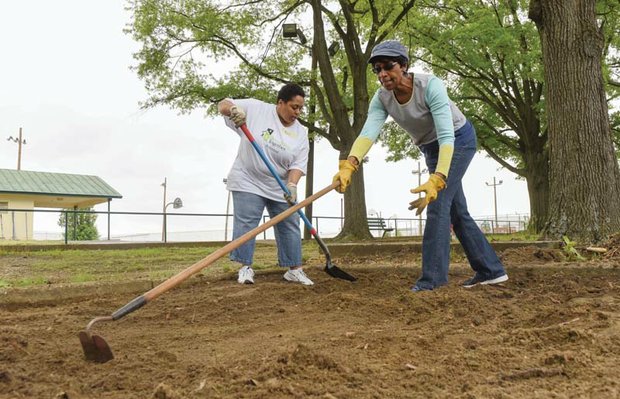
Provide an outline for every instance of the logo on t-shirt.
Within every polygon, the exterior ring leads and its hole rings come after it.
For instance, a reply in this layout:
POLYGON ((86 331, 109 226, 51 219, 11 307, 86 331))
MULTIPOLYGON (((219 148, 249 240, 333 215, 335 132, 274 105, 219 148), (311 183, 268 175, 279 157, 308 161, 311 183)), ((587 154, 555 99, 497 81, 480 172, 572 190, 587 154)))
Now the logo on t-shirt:
POLYGON ((273 134, 275 130, 268 128, 262 132, 261 136, 265 143, 265 146, 270 149, 277 153, 281 151, 285 151, 288 150, 288 146, 283 142, 279 141, 273 134))
POLYGON ((262 137, 265 142, 269 142, 274 131, 270 128, 267 128, 261 135, 262 137))

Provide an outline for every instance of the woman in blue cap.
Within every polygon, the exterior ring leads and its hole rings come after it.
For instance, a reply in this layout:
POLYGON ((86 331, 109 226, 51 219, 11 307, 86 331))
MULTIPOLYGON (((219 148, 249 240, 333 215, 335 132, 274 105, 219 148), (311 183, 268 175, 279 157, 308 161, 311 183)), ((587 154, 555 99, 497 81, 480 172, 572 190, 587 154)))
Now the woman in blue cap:
POLYGON ((414 193, 425 193, 425 197, 412 201, 408 207, 419 215, 427 207, 427 220, 423 238, 422 275, 411 289, 415 292, 434 289, 447 284, 450 253, 450 227, 451 223, 475 274, 462 285, 469 288, 479 284, 495 284, 507 281, 508 277, 501 262, 468 211, 461 181, 476 151, 476 135, 473 126, 450 100, 444 82, 433 75, 408 72, 409 60, 407 49, 398 41, 391 40, 380 43, 372 50, 369 62, 381 85, 371 100, 367 119, 346 160, 340 160, 339 170, 333 181, 340 180, 339 192, 343 193, 350 183, 352 174, 358 169, 359 164, 376 140, 389 114, 409 135, 424 155, 427 166, 431 174, 427 182, 410 191, 414 193))

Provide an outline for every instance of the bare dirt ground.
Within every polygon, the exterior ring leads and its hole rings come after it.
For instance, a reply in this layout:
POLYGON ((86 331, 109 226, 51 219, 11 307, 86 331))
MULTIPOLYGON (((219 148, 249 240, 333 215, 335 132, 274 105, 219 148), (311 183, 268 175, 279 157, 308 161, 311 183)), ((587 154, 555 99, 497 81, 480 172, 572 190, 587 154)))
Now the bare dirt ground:
POLYGON ((317 285, 305 287, 283 282, 280 271, 258 272, 255 286, 239 286, 233 273, 220 277, 198 277, 117 322, 100 324, 96 329, 111 346, 117 358, 103 365, 85 362, 77 334, 93 317, 107 315, 138 295, 111 292, 94 297, 37 301, 35 289, 31 303, 13 303, 9 300, 0 305, 0 398, 449 398, 620 398, 620 260, 616 257, 570 264, 549 250, 523 249, 502 254, 511 279, 502 286, 463 289, 457 285, 472 274, 465 262, 459 261, 451 267, 451 284, 434 292, 414 293, 407 291, 420 273, 419 262, 413 255, 372 258, 337 259, 337 264, 360 279, 354 284, 332 279, 313 260, 306 270, 317 285))

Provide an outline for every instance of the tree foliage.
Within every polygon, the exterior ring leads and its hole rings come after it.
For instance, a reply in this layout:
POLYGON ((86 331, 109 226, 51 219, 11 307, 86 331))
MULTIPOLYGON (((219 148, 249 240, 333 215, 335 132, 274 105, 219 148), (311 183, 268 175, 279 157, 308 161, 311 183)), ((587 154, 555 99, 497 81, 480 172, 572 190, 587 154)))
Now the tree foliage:
MULTIPOLYGON (((505 1, 485 0, 481 1, 453 0, 438 2, 426 0, 420 1, 399 36, 411 46, 420 65, 446 80, 452 98, 476 127, 480 147, 500 165, 527 180, 530 199, 531 228, 539 232, 544 226, 548 209, 549 183, 549 162, 543 68, 540 40, 535 24, 527 18, 528 1, 505 1)), ((618 28, 618 2, 599 1, 598 7, 599 24, 606 37, 605 53, 608 100, 611 105, 618 96, 620 85, 618 81, 618 28)), ((384 144, 390 148, 390 160, 401 160, 408 150, 405 145, 408 136, 404 131, 393 130, 384 144)), ((612 114, 616 150, 620 141, 620 113, 612 114)))
MULTIPOLYGON (((527 180, 530 193, 531 217, 534 230, 539 230, 546 215, 546 194, 548 190, 548 160, 541 63, 540 43, 534 24, 526 18, 526 1, 481 1, 453 0, 438 2, 427 0, 420 0, 399 34, 400 38, 409 45, 416 61, 414 68, 425 67, 446 82, 452 99, 473 123, 476 129, 480 147, 492 158, 505 168, 527 180)), ((398 155, 398 150, 390 145, 394 155, 398 155)), ((399 140, 392 138, 392 143, 399 144, 399 140)))
MULTIPOLYGON (((177 2, 149 0, 135 0, 128 3, 134 17, 126 30, 142 47, 135 55, 137 63, 135 70, 144 81, 150 95, 142 106, 167 105, 182 112, 209 106, 219 99, 251 97, 273 102, 277 86, 292 81, 312 89, 311 101, 316 105, 316 113, 300 120, 312 133, 325 138, 339 153, 340 159, 345 157, 366 120, 369 98, 367 61, 374 45, 392 35, 413 7, 415 0, 397 2, 365 0, 321 1, 317 0, 251 1, 235 0, 231 2, 187 0, 177 2), (311 39, 303 45, 282 38, 282 24, 295 21, 302 32, 311 33, 311 39), (328 50, 333 42, 341 49, 337 53, 328 50), (316 63, 316 72, 312 67, 311 57, 316 63)), ((345 196, 345 216, 344 233, 359 237, 368 237, 362 168, 345 196)))
POLYGON ((610 113, 610 123, 612 131, 612 138, 615 148, 617 158, 620 159, 620 108, 617 101, 620 97, 620 52, 617 50, 620 49, 620 3, 613 0, 599 0, 596 5, 596 10, 598 25, 603 35, 604 41, 603 58, 604 56, 603 71, 605 79, 607 96, 610 113))
POLYGON ((63 228, 67 227, 66 237, 63 229, 63 238, 70 240, 80 241, 95 240, 99 239, 99 234, 96 225, 97 214, 93 213, 80 213, 79 210, 88 212, 93 211, 93 207, 89 208, 83 208, 75 210, 71 209, 66 209, 66 212, 61 213, 58 221, 58 225, 63 228))

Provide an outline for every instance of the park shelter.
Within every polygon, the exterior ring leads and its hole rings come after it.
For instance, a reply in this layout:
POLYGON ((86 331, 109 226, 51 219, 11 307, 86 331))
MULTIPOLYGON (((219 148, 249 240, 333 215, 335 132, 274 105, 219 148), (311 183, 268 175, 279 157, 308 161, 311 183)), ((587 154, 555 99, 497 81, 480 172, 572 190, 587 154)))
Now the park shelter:
POLYGON ((119 198, 123 196, 98 176, 16 170, 8 169, 0 169, 0 239, 25 240, 33 239, 33 221, 35 213, 34 208, 53 208, 68 209, 87 208, 107 201, 109 213, 110 202, 114 198, 119 198))

